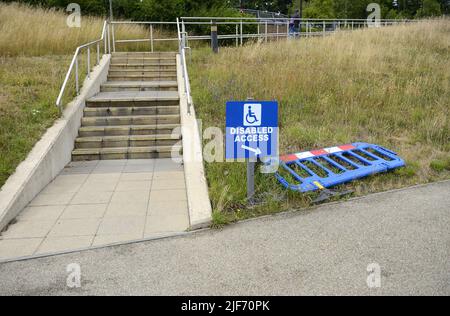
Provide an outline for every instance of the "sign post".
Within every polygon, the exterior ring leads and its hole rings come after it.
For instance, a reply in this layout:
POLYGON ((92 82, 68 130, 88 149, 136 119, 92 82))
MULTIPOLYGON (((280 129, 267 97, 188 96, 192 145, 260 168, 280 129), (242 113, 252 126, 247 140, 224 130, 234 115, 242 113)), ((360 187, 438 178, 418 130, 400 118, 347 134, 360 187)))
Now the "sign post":
POLYGON ((258 158, 278 156, 278 103, 274 101, 259 101, 250 100, 246 101, 231 101, 226 103, 226 160, 240 160, 244 159, 247 163, 247 196, 249 203, 252 203, 255 191, 255 183, 254 179, 255 167, 258 158))
POLYGON ((253 162, 247 159, 247 199, 251 205, 253 203, 253 199, 255 192, 255 182, 254 178, 255 174, 255 168, 256 162, 253 162))

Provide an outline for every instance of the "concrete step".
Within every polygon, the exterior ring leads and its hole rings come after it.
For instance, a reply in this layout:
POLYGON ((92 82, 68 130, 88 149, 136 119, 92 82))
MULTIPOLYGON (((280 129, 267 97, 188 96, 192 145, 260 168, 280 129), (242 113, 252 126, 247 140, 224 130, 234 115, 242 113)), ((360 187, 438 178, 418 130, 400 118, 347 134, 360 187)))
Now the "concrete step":
POLYGON ((163 71, 167 70, 172 71, 176 71, 176 65, 169 64, 169 65, 160 64, 158 65, 140 65, 120 64, 114 64, 116 65, 111 65, 109 69, 111 71, 130 70, 134 70, 155 71, 163 71))
POLYGON ((113 126, 136 125, 147 125, 170 124, 180 124, 180 115, 155 115, 151 116, 147 115, 145 116, 125 116, 103 117, 82 117, 82 126, 113 126))
POLYGON ((101 92, 108 92, 129 91, 178 91, 178 85, 177 81, 117 81, 107 82, 101 85, 101 92))
POLYGON ((124 62, 111 62, 110 67, 110 69, 123 68, 166 68, 173 69, 177 67, 177 63, 175 62, 170 62, 152 63, 136 63, 132 64, 124 62))
POLYGON ((158 57, 162 56, 167 57, 171 57, 175 58, 178 53, 179 52, 115 52, 111 54, 114 57, 158 57))
POLYGON ((160 59, 156 58, 148 59, 131 59, 121 58, 111 59, 111 66, 124 65, 138 65, 142 67, 149 66, 175 66, 176 64, 176 59, 160 59))
POLYGON ((129 100, 112 100, 110 101, 87 101, 86 106, 90 108, 115 107, 126 107, 130 106, 143 107, 166 106, 179 106, 179 100, 135 100, 137 101, 129 100))
POLYGON ((75 149, 94 149, 105 148, 128 147, 147 147, 168 146, 172 146, 178 143, 181 138, 181 134, 170 135, 172 134, 160 134, 156 135, 145 135, 123 136, 114 136, 92 137, 80 137, 76 139, 75 144, 75 149))
POLYGON ((180 110, 179 106, 156 106, 152 107, 113 107, 91 108, 84 108, 84 117, 100 117, 123 116, 132 116, 155 115, 165 115, 180 114, 180 110))
POLYGON ((73 161, 102 160, 127 159, 143 159, 166 158, 172 158, 172 152, 175 152, 179 155, 181 152, 181 146, 156 146, 154 147, 125 147, 111 148, 89 149, 75 149, 72 153, 72 157, 73 161))
POLYGON ((177 75, 175 74, 148 74, 146 75, 108 75, 108 81, 173 81, 177 80, 177 75))
POLYGON ((172 62, 176 61, 176 56, 156 55, 135 56, 133 55, 126 55, 120 56, 114 55, 110 58, 112 62, 126 62, 131 63, 154 62, 165 62, 167 61, 172 62))
POLYGON ((108 74, 108 75, 113 76, 139 76, 137 75, 144 76, 153 76, 165 75, 176 76, 176 70, 152 70, 132 69, 126 69, 122 70, 110 70, 108 74))
POLYGON ((142 125, 120 126, 87 126, 79 128, 79 136, 82 137, 107 136, 121 136, 144 135, 151 135, 168 134, 172 134, 176 128, 181 129, 180 124, 156 124, 152 125, 142 125))
POLYGON ((139 107, 150 106, 179 106, 179 98, 178 91, 138 91, 136 92, 123 91, 119 92, 102 92, 91 98, 86 101, 86 107, 118 107, 135 106, 139 107))

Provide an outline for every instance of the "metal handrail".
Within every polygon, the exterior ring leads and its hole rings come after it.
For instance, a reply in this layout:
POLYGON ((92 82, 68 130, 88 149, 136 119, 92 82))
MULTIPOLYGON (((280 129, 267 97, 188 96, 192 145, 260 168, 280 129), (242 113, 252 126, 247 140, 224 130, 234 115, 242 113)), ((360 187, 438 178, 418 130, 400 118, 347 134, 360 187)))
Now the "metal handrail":
POLYGON ((104 21, 101 38, 97 40, 81 45, 76 48, 75 52, 61 88, 56 102, 56 106, 62 111, 62 99, 64 95, 68 82, 74 70, 75 70, 75 85, 77 95, 79 95, 80 89, 79 80, 78 57, 80 53, 83 49, 87 48, 87 73, 88 79, 90 76, 91 61, 90 58, 90 46, 97 45, 97 66, 100 62, 100 43, 104 42, 104 48, 105 54, 110 52, 109 42, 106 36, 109 32, 108 25, 108 21, 104 21))
MULTIPOLYGON (((367 19, 338 19, 322 18, 324 19, 316 18, 286 18, 282 17, 276 18, 269 18, 247 17, 181 17, 180 20, 210 20, 208 21, 215 20, 271 20, 291 20, 314 21, 343 21, 343 22, 347 21, 351 22, 352 21, 356 21, 360 22, 367 21, 367 19)), ((380 19, 380 21, 399 22, 406 22, 404 21, 411 22, 417 21, 419 20, 401 19, 380 19)))
POLYGON ((188 112, 190 115, 191 111, 192 101, 191 90, 188 71, 187 69, 186 56, 186 49, 189 49, 189 47, 186 47, 187 33, 184 29, 184 24, 182 24, 182 30, 180 27, 180 22, 178 18, 177 19, 177 26, 179 45, 179 50, 182 67, 182 75, 184 80, 184 84, 185 92, 187 100, 188 112))
MULTIPOLYGON (((188 34, 186 30, 186 25, 209 25, 214 22, 217 25, 233 25, 237 28, 235 34, 219 34, 217 39, 224 40, 236 39, 236 45, 243 45, 244 39, 261 38, 275 38, 297 36, 317 36, 335 33, 335 30, 359 28, 368 26, 368 19, 314 19, 286 18, 282 17, 272 18, 244 17, 184 17, 177 18, 176 22, 146 21, 105 21, 103 27, 101 38, 95 41, 90 42, 77 47, 56 102, 57 107, 62 109, 62 99, 71 75, 75 70, 75 81, 77 96, 80 91, 79 79, 78 58, 82 50, 87 48, 87 76, 90 77, 90 47, 97 44, 97 64, 99 64, 100 43, 104 41, 105 54, 115 52, 116 48, 116 43, 146 42, 150 40, 151 47, 151 51, 153 51, 154 42, 165 41, 178 41, 182 67, 183 76, 185 84, 185 91, 187 98, 189 111, 192 104, 191 89, 190 85, 186 59, 186 50, 191 48, 187 46, 188 34), (142 24, 150 26, 150 39, 129 39, 115 40, 115 34, 114 25, 122 25, 125 24, 142 24), (153 25, 173 25, 177 24, 177 29, 178 37, 170 38, 154 38, 153 33, 153 25), (243 27, 245 25, 258 25, 258 34, 245 34, 243 27), (301 27, 300 30, 292 34, 290 28, 290 24, 293 20, 298 21, 301 27), (276 27, 276 32, 268 32, 268 26, 276 27), (265 29, 261 32, 260 27, 265 25, 265 29), (301 30, 305 25, 306 31, 301 30), (332 25, 331 31, 328 26, 332 25), (285 30, 281 31, 284 26, 285 30)), ((375 21, 382 25, 396 25, 401 23, 414 22, 419 22, 416 20, 407 20, 386 19, 375 21)), ((200 41, 212 39, 210 35, 191 35, 188 39, 200 41)))

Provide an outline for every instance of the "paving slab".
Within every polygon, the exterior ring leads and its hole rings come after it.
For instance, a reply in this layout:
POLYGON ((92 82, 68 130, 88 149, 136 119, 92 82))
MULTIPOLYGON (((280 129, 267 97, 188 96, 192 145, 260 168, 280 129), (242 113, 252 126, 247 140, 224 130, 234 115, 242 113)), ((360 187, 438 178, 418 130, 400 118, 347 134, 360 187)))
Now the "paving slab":
POLYGON ((90 236, 82 236, 60 237, 48 237, 44 239, 39 247, 36 252, 36 254, 42 254, 58 252, 67 251, 67 249, 82 249, 91 246, 94 236, 92 235, 90 236))
POLYGON ((43 239, 41 238, 26 238, 22 239, 0 240, 0 260, 4 260, 12 258, 17 258, 25 256, 29 256, 30 254, 34 254, 37 249, 41 243, 43 239))
POLYGON ((41 206, 62 205, 67 205, 73 197, 75 194, 75 192, 69 192, 67 193, 54 193, 50 194, 44 193, 39 194, 29 205, 32 206, 41 206))
POLYGON ((144 216, 129 216, 125 217, 118 217, 104 218, 101 224, 97 233, 97 236, 108 235, 123 235, 131 233, 135 233, 142 237, 143 235, 146 217, 144 216))
POLYGON ((111 160, 80 162, 73 162, 67 165, 58 177, 53 181, 29 204, 5 232, 0 235, 0 260, 58 252, 62 252, 141 239, 145 236, 156 236, 160 232, 181 232, 188 229, 188 213, 184 180, 183 166, 168 159, 141 159, 139 160, 111 160))
POLYGON ((95 218, 103 218, 105 214, 108 204, 85 204, 81 205, 68 205, 65 209, 60 217, 62 219, 81 219, 88 218, 86 219, 95 218))
POLYGON ((151 172, 142 172, 138 173, 122 173, 120 180, 123 181, 151 181, 153 178, 153 173, 151 172))
POLYGON ((53 237, 73 237, 94 235, 97 231, 100 224, 101 220, 97 218, 84 218, 80 219, 61 219, 56 223, 48 234, 48 236, 53 237))
POLYGON ((56 206, 40 206, 28 207, 19 214, 18 219, 22 221, 51 221, 55 222, 61 215, 64 211, 66 205, 58 205, 56 206))
POLYGON ((10 225, 6 231, 1 234, 1 239, 14 239, 37 238, 44 238, 50 231, 55 224, 55 220, 29 220, 31 221, 23 220, 19 220, 17 223, 10 225))

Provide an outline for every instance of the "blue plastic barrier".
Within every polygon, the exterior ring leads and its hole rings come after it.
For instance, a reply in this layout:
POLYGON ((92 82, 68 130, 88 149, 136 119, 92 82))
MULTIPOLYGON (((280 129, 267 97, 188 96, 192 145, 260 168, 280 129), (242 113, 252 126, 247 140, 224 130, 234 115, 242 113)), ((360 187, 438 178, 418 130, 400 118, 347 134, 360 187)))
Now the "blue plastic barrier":
POLYGON ((331 187, 374 174, 384 172, 404 166, 405 162, 394 152, 377 145, 362 143, 351 144, 295 154, 280 157, 280 168, 276 175, 279 182, 285 187, 295 191, 306 192, 320 190, 331 187))

